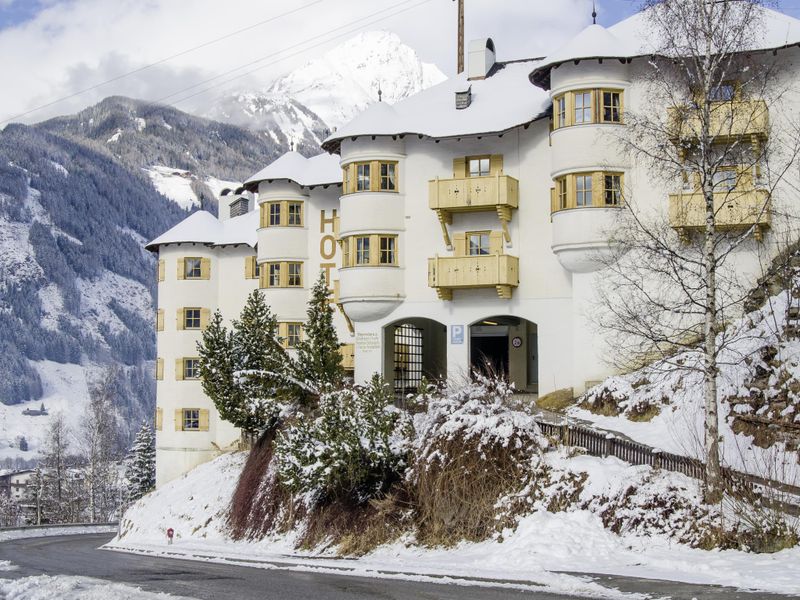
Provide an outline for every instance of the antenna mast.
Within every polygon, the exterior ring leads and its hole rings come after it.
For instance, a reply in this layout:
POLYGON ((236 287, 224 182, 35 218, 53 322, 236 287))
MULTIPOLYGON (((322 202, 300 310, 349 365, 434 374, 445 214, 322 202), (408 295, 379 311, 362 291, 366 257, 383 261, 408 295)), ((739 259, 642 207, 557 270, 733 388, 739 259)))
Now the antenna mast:
POLYGON ((464 71, 464 0, 456 0, 458 3, 458 23, 457 56, 457 73, 459 74, 464 71))

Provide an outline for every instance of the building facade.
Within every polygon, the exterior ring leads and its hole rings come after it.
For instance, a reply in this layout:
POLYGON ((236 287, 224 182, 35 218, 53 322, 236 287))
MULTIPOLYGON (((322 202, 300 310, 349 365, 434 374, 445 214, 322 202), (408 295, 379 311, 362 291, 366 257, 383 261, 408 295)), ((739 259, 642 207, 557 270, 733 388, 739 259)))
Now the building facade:
MULTIPOLYGON (((605 346, 586 309, 598 301, 595 287, 611 251, 609 239, 625 196, 668 214, 672 226, 685 233, 695 227, 694 206, 703 199, 680 186, 667 190, 623 150, 618 135, 626 126, 626 112, 646 110, 649 99, 641 75, 648 66, 648 55, 635 40, 644 29, 640 14, 607 29, 593 24, 548 58, 497 63, 492 39, 470 43, 467 72, 393 106, 378 102, 323 142, 327 153, 307 160, 294 152, 285 155, 220 200, 220 218, 197 212, 147 246, 159 254, 157 467, 159 486, 236 442, 239 433, 219 419, 196 378, 196 344, 211 312, 219 308, 226 319, 237 318, 248 292, 260 287, 281 323, 281 334, 289 348, 301 337, 309 289, 322 270, 331 288, 345 364, 358 382, 380 372, 399 395, 415 390, 423 378, 467 378, 473 369, 486 368, 505 374, 519 390, 538 395, 569 388, 575 395, 612 373, 605 346)), ((765 201, 756 174, 727 214, 730 226, 754 232, 732 259, 744 277, 756 280, 763 255, 773 253, 781 233, 766 210, 752 216, 740 207, 765 201)), ((798 21, 770 12, 762 50, 787 83, 797 77, 798 48, 786 42, 800 39, 798 21)), ((792 117, 798 103, 789 97, 768 106, 768 117, 733 132, 750 145, 775 134, 769 124, 792 117)), ((764 102, 742 90, 742 103, 764 102)), ((798 185, 793 173, 785 186, 798 185)))

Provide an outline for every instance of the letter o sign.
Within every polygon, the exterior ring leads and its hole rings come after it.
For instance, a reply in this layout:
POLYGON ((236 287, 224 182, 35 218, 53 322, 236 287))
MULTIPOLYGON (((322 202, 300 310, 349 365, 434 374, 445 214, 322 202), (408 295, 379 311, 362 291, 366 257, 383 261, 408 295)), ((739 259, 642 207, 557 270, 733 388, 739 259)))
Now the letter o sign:
POLYGON ((336 242, 334 236, 329 234, 322 237, 320 241, 320 253, 321 257, 325 260, 329 260, 334 258, 336 253, 336 242))

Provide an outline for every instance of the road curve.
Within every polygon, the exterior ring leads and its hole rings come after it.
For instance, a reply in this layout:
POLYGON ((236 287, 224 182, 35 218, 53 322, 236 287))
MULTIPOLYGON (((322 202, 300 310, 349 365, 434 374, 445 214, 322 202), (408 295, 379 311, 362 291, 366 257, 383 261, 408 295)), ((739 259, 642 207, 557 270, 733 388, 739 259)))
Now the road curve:
MULTIPOLYGON (((133 585, 149 591, 162 592, 205 600, 362 600, 369 599, 392 600, 521 600, 563 600, 568 597, 551 593, 386 579, 375 579, 345 575, 273 569, 265 569, 100 551, 99 547, 111 539, 111 534, 85 534, 21 539, 0 543, 0 559, 12 562, 19 569, 0 573, 0 577, 13 578, 35 575, 78 575, 133 585)), ((739 593, 730 589, 626 578, 597 576, 598 583, 627 592, 645 592, 657 597, 668 596, 674 600, 770 600, 789 598, 775 595, 739 593)))

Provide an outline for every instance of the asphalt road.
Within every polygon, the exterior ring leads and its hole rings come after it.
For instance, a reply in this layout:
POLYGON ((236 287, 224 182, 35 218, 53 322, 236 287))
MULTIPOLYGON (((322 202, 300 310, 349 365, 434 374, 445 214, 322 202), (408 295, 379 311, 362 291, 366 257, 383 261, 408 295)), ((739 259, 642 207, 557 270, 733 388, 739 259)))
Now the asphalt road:
MULTIPOLYGON (((44 574, 80 575, 133 585, 149 591, 158 591, 205 600, 308 600, 352 600, 356 599, 407 600, 416 599, 435 600, 521 600, 563 600, 567 597, 544 592, 419 582, 390 579, 375 579, 343 575, 242 567, 238 566, 126 554, 98 549, 112 538, 108 533, 21 539, 0 543, 0 560, 9 560, 19 569, 0 573, 0 577, 13 578, 44 574)), ((595 576, 598 583, 627 592, 646 592, 655 597, 669 596, 671 600, 771 600, 789 598, 785 596, 739 593, 727 588, 708 587, 629 578, 595 576)))

